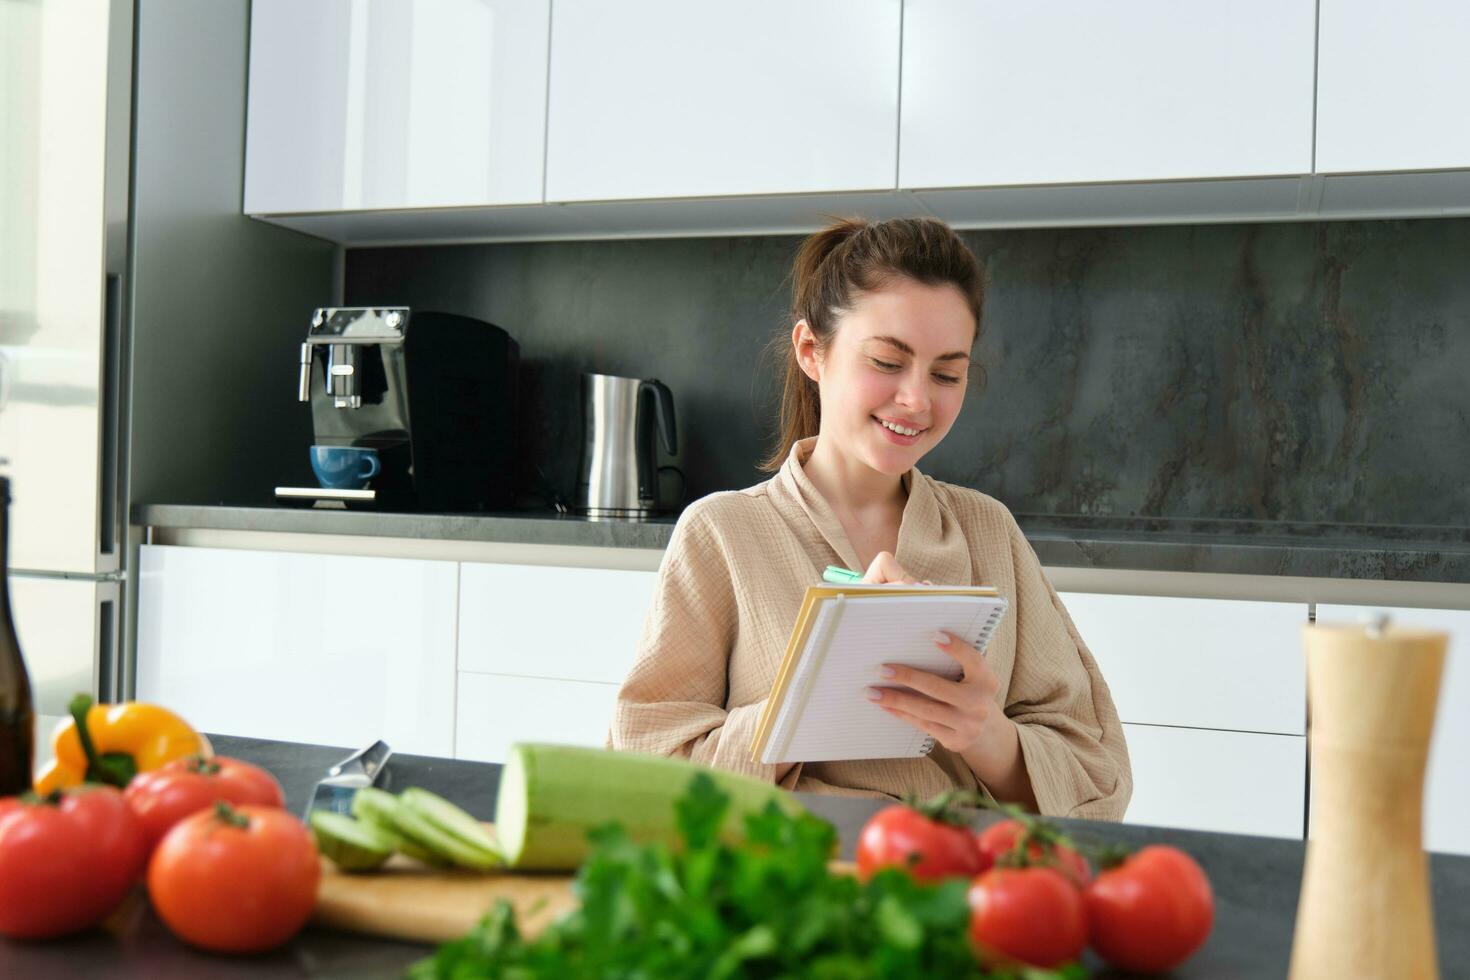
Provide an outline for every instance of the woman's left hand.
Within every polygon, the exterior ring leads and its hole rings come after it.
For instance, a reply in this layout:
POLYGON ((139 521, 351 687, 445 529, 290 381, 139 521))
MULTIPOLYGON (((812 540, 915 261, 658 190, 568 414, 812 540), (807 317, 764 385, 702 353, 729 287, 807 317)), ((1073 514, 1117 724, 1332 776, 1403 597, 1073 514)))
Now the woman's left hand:
POLYGON ((933 673, 897 664, 884 664, 884 678, 899 687, 871 687, 867 695, 885 711, 924 731, 951 752, 963 753, 975 746, 998 723, 1003 724, 1007 720, 994 699, 1000 682, 981 653, 974 647, 941 631, 933 636, 935 644, 959 663, 963 671, 961 679, 954 681, 933 673))

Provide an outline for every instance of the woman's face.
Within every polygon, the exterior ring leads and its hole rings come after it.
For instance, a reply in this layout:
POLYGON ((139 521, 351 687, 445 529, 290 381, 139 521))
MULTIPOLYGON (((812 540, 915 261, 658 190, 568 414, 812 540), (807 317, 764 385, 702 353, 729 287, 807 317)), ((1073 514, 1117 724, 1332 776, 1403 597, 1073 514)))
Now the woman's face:
POLYGON ((804 371, 819 382, 821 409, 820 435, 843 454, 885 474, 898 475, 907 471, 948 433, 962 406, 968 380, 969 354, 977 326, 962 292, 950 284, 928 285, 901 277, 878 291, 859 294, 854 307, 840 318, 827 349, 818 355, 810 329, 803 320, 795 330, 797 353, 804 371))

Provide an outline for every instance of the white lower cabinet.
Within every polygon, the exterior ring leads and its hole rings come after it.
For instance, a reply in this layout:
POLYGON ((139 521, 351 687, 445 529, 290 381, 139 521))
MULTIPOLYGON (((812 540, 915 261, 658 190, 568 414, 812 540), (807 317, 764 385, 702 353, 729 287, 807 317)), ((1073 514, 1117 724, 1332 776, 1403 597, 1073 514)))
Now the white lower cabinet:
POLYGON ((1125 823, 1301 839, 1304 826, 1307 754, 1305 737, 1123 724, 1131 759, 1134 784, 1132 798, 1124 819, 1125 823))
POLYGON ((140 559, 137 655, 137 698, 166 705, 206 732, 359 748, 381 737, 400 752, 450 757, 454 738, 457 566, 455 562, 169 546, 143 546, 140 559))
POLYGON ((482 563, 461 564, 458 668, 463 671, 620 684, 631 666, 651 599, 657 573, 646 571, 482 563))
POLYGON ((1470 611, 1319 604, 1316 613, 1318 622, 1358 623, 1365 614, 1386 612, 1395 624, 1447 631, 1450 639, 1443 670, 1425 783, 1424 808, 1424 845, 1427 850, 1470 855, 1470 755, 1470 611))
POLYGON ((593 746, 604 746, 618 689, 631 666, 656 582, 656 572, 482 563, 461 565, 456 757, 501 763, 513 741, 537 741, 593 746))
POLYGON ((605 744, 619 688, 617 684, 461 672, 459 676, 456 716, 456 758, 500 763, 505 760, 509 746, 516 742, 544 742, 601 747, 605 744))
POLYGON ((1134 782, 1132 800, 1124 819, 1127 823, 1296 838, 1302 837, 1306 803, 1305 677, 1300 634, 1309 617, 1307 604, 1066 592, 1061 598, 1109 686, 1128 741, 1134 782))
POLYGON ((1305 735, 1305 675, 1301 638, 1310 611, 1305 603, 1273 602, 1084 593, 1065 593, 1060 597, 1107 681, 1122 722, 1288 735, 1305 735))

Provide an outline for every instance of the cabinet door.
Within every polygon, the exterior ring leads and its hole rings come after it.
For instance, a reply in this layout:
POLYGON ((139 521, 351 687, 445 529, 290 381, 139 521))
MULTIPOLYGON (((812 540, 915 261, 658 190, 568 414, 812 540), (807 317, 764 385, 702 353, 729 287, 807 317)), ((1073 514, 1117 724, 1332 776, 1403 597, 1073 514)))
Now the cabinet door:
POLYGON ((620 684, 632 664, 656 578, 655 572, 465 562, 461 567, 458 668, 462 671, 620 684), (575 606, 575 619, 567 614, 575 606))
POLYGON ((904 12, 900 187, 911 188, 1175 179, 1306 173, 1312 171, 1314 0, 1246 0, 1229 4, 1139 0, 1127 3, 1068 0, 1039 4, 977 0, 907 0, 904 12))
POLYGON ((1448 631, 1450 641, 1443 670, 1426 777, 1424 805, 1424 846, 1429 850, 1470 855, 1470 745, 1470 611, 1326 605, 1317 605, 1317 622, 1359 622, 1364 614, 1386 612, 1395 623, 1448 631))
POLYGON ((1305 734, 1305 677, 1300 630, 1309 621, 1306 604, 1204 599, 1067 593, 1061 596, 1082 638, 1098 662, 1123 722, 1294 735, 1305 734))
POLYGON ((453 752, 455 671, 456 564, 451 562, 146 545, 140 556, 137 680, 138 698, 165 704, 207 732, 353 747, 384 738, 396 751, 448 757, 453 752))
POLYGON ((1303 736, 1283 736, 1124 724, 1134 779, 1133 795, 1124 819, 1126 823, 1210 831, 1294 838, 1303 837, 1307 758, 1306 741, 1303 736))
POLYGON ((462 673, 459 678, 455 756, 459 758, 504 763, 510 745, 516 742, 539 742, 604 747, 609 729, 619 686, 612 684, 553 680, 488 674, 462 673))
POLYGON ((311 0, 255 0, 252 6, 244 211, 251 214, 540 202, 542 196, 549 0, 311 0))
POLYGON ((754 0, 690 3, 685 0, 559 0, 553 5, 546 184, 548 202, 782 193, 894 188, 896 174, 900 0, 754 0))
POLYGON ((1375 0, 1321 0, 1318 60, 1316 170, 1327 173, 1470 168, 1470 127, 1466 123, 1466 97, 1470 90, 1470 5, 1460 0, 1400 0, 1391 4, 1375 0))

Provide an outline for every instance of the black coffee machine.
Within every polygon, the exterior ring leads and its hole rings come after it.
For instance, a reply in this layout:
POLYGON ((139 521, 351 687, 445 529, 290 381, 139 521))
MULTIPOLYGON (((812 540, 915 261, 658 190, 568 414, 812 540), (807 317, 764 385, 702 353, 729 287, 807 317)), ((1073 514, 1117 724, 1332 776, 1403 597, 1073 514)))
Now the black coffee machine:
POLYGON ((366 488, 276 487, 276 497, 285 501, 428 511, 482 511, 508 508, 512 502, 518 345, 503 329, 486 322, 454 314, 387 307, 316 309, 300 353, 299 400, 310 402, 315 445, 370 448, 376 451, 381 467, 366 488))

